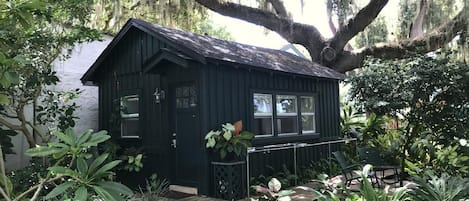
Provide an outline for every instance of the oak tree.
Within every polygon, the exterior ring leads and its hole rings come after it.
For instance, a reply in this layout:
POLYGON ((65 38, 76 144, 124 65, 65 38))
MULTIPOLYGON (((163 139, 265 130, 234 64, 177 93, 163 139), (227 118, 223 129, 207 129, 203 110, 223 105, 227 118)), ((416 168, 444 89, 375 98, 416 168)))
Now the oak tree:
POLYGON ((406 27, 410 30, 407 38, 400 38, 396 41, 389 41, 382 43, 372 44, 353 49, 348 44, 356 35, 365 30, 378 16, 378 15, 390 0, 371 0, 364 6, 360 8, 356 6, 349 10, 344 9, 354 5, 353 0, 327 0, 327 9, 329 17, 329 24, 334 35, 330 38, 326 38, 314 25, 303 24, 293 21, 286 8, 283 0, 266 0, 258 1, 260 5, 270 5, 266 6, 253 7, 226 0, 194 0, 200 4, 222 15, 240 19, 266 28, 277 33, 289 42, 303 46, 310 54, 312 61, 317 62, 340 72, 346 72, 361 67, 367 56, 384 59, 404 58, 417 53, 426 53, 443 47, 459 35, 460 40, 467 41, 467 33, 469 29, 469 18, 468 5, 464 1, 459 3, 461 7, 452 18, 431 27, 426 26, 426 16, 430 14, 429 10, 434 3, 432 0, 421 0, 416 8, 418 12, 413 19, 412 26, 406 27), (332 21, 337 18, 337 28, 332 21))

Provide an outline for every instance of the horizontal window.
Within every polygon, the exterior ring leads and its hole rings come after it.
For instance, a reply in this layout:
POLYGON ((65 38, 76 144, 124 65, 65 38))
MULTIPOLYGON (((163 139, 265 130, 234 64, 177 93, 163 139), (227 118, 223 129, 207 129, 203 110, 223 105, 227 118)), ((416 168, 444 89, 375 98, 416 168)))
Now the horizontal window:
POLYGON ((253 115, 254 113, 253 131, 257 136, 292 135, 316 133, 315 105, 313 96, 306 96, 286 94, 253 93, 253 115), (275 96, 275 104, 273 104, 273 99, 275 96), (271 113, 275 110, 275 114, 271 113))

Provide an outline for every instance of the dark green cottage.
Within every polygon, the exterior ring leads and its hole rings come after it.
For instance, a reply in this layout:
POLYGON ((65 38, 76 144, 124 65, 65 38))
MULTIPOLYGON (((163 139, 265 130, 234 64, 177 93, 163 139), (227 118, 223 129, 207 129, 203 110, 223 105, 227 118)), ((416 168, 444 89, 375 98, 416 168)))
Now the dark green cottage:
POLYGON ((243 120, 244 128, 257 134, 254 140, 255 146, 294 142, 312 142, 327 139, 333 139, 339 136, 339 81, 344 76, 332 70, 286 52, 236 43, 168 28, 131 18, 81 79, 83 83, 99 86, 99 124, 101 129, 109 130, 115 139, 124 147, 143 147, 146 155, 143 173, 155 173, 169 179, 172 184, 198 188, 198 194, 211 194, 211 178, 210 155, 205 147, 204 135, 209 131, 220 127, 222 123, 243 120))

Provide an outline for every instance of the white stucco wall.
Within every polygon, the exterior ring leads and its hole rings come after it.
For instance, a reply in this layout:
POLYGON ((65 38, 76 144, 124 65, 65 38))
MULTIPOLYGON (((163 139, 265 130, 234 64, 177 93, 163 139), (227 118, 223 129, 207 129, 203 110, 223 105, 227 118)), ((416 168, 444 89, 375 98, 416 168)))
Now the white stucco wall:
MULTIPOLYGON (((93 86, 83 86, 80 80, 82 76, 94 62, 96 59, 107 46, 113 38, 105 36, 103 41, 96 41, 89 43, 78 44, 72 51, 69 59, 64 61, 57 60, 53 64, 60 81, 57 85, 52 87, 52 89, 65 91, 68 90, 73 90, 77 88, 83 90, 78 99, 75 100, 79 107, 75 113, 75 115, 79 117, 76 121, 75 131, 79 134, 89 129, 98 130, 98 88, 93 86)), ((20 134, 12 138, 14 146, 15 144, 14 150, 16 154, 6 155, 6 168, 9 170, 17 169, 28 165, 29 161, 29 157, 25 156, 24 153, 28 146, 26 139, 20 134)), ((26 116, 28 119, 32 119, 33 108, 31 107, 26 110, 26 116)))
POLYGON ((56 61, 53 65, 61 82, 55 86, 54 89, 63 91, 72 90, 78 88, 82 90, 79 98, 75 100, 79 106, 75 114, 80 118, 76 122, 75 131, 79 134, 89 129, 98 130, 98 87, 92 86, 83 86, 80 79, 100 54, 107 46, 112 39, 111 37, 105 37, 103 41, 97 41, 89 43, 78 44, 72 51, 70 59, 63 61, 56 61))

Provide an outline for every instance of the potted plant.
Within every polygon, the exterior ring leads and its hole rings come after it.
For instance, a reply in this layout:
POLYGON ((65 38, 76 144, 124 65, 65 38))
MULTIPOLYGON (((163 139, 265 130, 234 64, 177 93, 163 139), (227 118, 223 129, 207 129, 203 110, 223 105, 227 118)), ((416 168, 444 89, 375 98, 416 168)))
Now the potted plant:
POLYGON ((228 123, 222 124, 222 130, 211 130, 205 137, 206 143, 206 147, 210 148, 219 153, 220 160, 229 161, 237 157, 245 156, 247 148, 251 146, 251 141, 254 136, 254 134, 250 132, 244 131, 241 132, 242 128, 242 121, 238 121, 234 124, 228 123))

